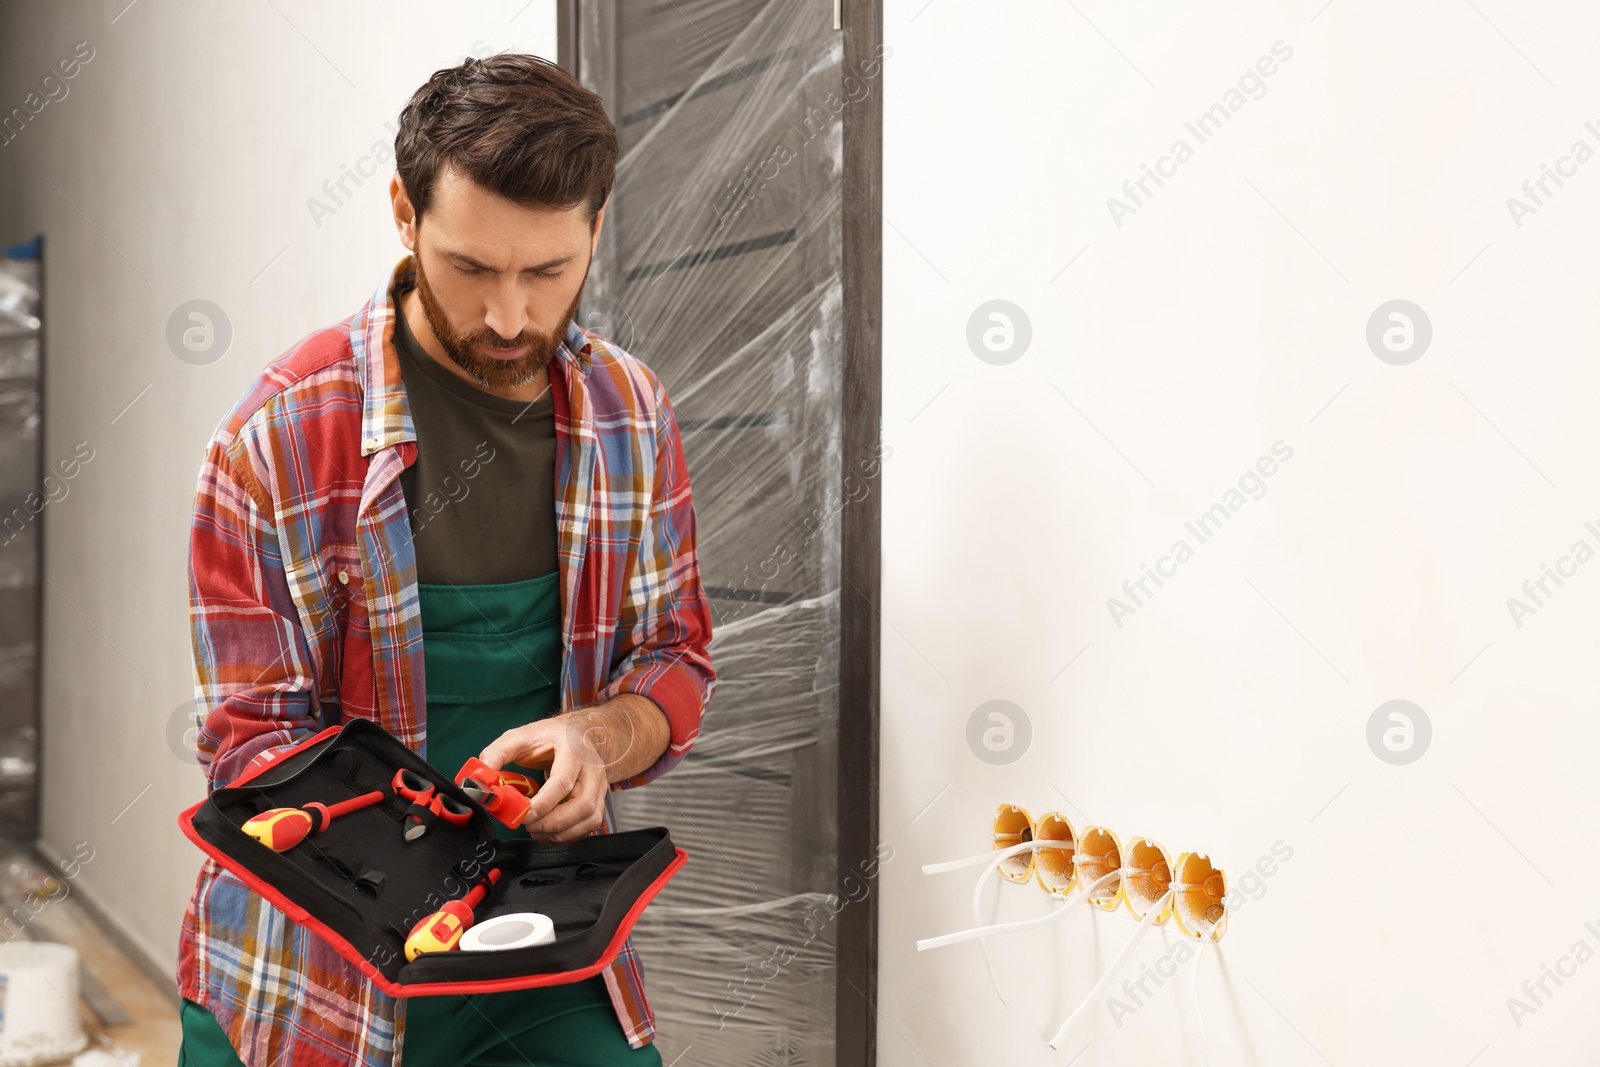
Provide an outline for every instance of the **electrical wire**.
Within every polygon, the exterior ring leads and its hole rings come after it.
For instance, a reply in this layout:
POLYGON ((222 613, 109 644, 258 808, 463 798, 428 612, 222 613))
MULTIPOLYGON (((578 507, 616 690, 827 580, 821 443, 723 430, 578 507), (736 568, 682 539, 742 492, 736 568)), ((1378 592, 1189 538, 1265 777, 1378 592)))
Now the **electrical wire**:
POLYGON ((1132 936, 1087 996, 1062 1024, 1049 1043, 1050 1049, 1059 1049, 1064 1043, 1069 1032, 1092 1004, 1096 1002, 1109 984, 1127 962, 1139 942, 1173 897, 1170 889, 1149 907, 1132 936))
POLYGON ((917 941, 917 950, 922 951, 998 934, 1034 928, 1053 922, 1092 896, 1100 889, 1121 876, 1120 871, 1112 871, 1066 899, 1066 903, 1042 916, 1031 919, 984 925, 957 932, 917 941))
MULTIPOLYGON (((941 873, 986 864, 987 866, 974 887, 972 908, 974 924, 982 926, 981 901, 983 892, 1004 861, 1019 854, 1049 848, 1059 849, 1073 846, 1072 840, 1048 839, 1035 839, 1005 848, 952 861, 925 865, 921 868, 925 874, 941 873)), ((979 948, 991 985, 1002 1005, 1010 1005, 1002 990, 986 947, 980 939, 979 948)), ((1057 917, 1054 913, 1046 919, 1057 917)))

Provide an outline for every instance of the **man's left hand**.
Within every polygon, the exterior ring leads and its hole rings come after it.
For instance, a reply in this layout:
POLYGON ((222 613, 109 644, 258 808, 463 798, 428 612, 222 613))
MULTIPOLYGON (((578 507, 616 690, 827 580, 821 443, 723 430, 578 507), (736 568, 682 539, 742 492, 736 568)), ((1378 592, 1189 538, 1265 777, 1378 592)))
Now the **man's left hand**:
POLYGON ((571 711, 506 731, 482 751, 479 757, 489 768, 500 769, 508 763, 546 771, 546 779, 532 798, 523 826, 535 840, 545 843, 566 843, 594 833, 602 825, 605 799, 611 782, 629 778, 651 766, 664 753, 671 736, 665 715, 650 699, 633 694, 622 694, 602 705, 571 711))

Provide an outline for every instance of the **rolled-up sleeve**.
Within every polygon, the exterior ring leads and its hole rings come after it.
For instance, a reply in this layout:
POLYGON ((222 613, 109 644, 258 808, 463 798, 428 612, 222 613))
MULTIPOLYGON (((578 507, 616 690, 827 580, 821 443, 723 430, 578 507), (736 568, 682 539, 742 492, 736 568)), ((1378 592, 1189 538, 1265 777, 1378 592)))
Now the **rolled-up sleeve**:
POLYGON ((715 690, 716 676, 708 650, 712 634, 711 612, 701 582, 696 546, 695 516, 688 472, 674 410, 658 384, 654 474, 648 514, 619 618, 620 658, 599 698, 603 701, 625 692, 647 697, 662 710, 671 728, 668 747, 656 763, 632 778, 613 783, 613 790, 642 785, 664 774, 684 758, 699 734, 703 711, 715 690))
POLYGON ((251 474, 242 452, 217 439, 210 446, 199 478, 189 544, 190 623, 196 700, 197 756, 213 789, 235 780, 256 758, 269 759, 321 728, 313 716, 314 686, 308 649, 288 587, 268 498, 259 480, 251 474))

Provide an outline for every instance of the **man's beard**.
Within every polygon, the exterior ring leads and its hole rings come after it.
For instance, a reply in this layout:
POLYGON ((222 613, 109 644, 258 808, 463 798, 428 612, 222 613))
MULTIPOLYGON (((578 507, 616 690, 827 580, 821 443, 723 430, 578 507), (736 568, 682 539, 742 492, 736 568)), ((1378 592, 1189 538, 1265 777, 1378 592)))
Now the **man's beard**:
POLYGON ((548 335, 530 324, 511 343, 489 328, 467 335, 459 334, 454 330, 426 278, 419 254, 413 258, 418 293, 426 321, 450 359, 476 382, 487 388, 513 388, 530 382, 553 356, 579 306, 583 289, 582 283, 554 333, 548 335), (481 354, 476 348, 477 344, 513 349, 529 346, 524 354, 511 361, 481 354))

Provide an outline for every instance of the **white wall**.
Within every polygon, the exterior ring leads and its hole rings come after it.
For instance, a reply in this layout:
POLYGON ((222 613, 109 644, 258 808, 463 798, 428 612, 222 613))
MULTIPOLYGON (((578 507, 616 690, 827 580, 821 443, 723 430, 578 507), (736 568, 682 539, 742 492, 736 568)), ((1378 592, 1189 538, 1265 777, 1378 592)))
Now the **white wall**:
MULTIPOLYGON (((991 992, 973 944, 917 955, 914 940, 968 926, 969 875, 922 876, 918 865, 983 850, 994 804, 1006 800, 1210 853, 1238 879, 1279 841, 1293 852, 1237 914, 1200 982, 1218 1064, 1592 1064, 1600 1054, 1600 917, 1595 705, 1600 563, 1588 562, 1518 625, 1506 601, 1581 540, 1600 550, 1600 483, 1593 462, 1600 371, 1594 338, 1600 162, 1588 161, 1518 227, 1505 201, 1581 140, 1600 150, 1594 8, 1576 3, 1373 4, 1350 0, 1214 5, 892 0, 886 4, 885 395, 883 654, 883 836, 896 855, 884 868, 879 1030, 882 1064, 1201 1064, 1184 972, 1118 1028, 1104 1003, 1060 1053, 1044 1042, 1133 930, 1131 919, 1076 913, 1049 931, 992 943, 1009 1006, 991 992), (1396 297, 1420 304, 1434 327, 1431 348, 1408 366, 1380 361, 1364 340, 1373 309, 1396 297), (1369 715, 1395 697, 1424 708, 1434 733, 1424 756, 1404 767, 1381 762, 1365 740, 1369 715), (1015 302, 1032 322, 1032 345, 1008 366, 981 362, 965 342, 969 315, 993 298, 1015 302), (1014 701, 1031 722, 1031 742, 1014 764, 991 767, 968 750, 967 717, 990 699, 1014 701), (1294 452, 1208 544, 1184 529, 1280 439, 1294 452), (1184 130, 1280 39, 1294 52, 1207 144, 1184 130), (1197 550, 1136 613, 1115 624, 1106 601, 1182 536, 1197 550), (1183 137, 1195 155, 1117 226, 1106 202, 1183 137), (1548 964, 1574 973, 1523 1016, 1506 1004, 1548 964)), ((991 914, 1017 919, 1047 910, 1041 890, 1007 884, 991 914)), ((1145 939, 1129 973, 1177 945, 1172 931, 1145 939)))
POLYGON ((0 110, 9 113, 83 40, 92 57, 0 154, 0 241, 46 234, 46 458, 54 463, 84 440, 95 451, 64 499, 47 507, 44 711, 44 846, 61 854, 86 841, 95 851, 76 888, 103 905, 161 968, 173 971, 180 916, 201 860, 176 827, 176 813, 205 795, 202 771, 184 759, 183 720, 192 692, 187 626, 186 539, 196 477, 208 436, 261 367, 302 336, 356 310, 403 252, 386 214, 394 122, 407 97, 435 69, 503 48, 555 56, 554 4, 547 0, 468 4, 406 3, 331 5, 295 0, 243 4, 108 1, 8 5, 0 13, 0 110), (209 366, 181 362, 165 341, 168 316, 191 298, 214 301, 232 324, 232 346, 209 366), (346 167, 359 168, 379 143, 385 158, 334 214, 315 219, 307 203, 346 167))

